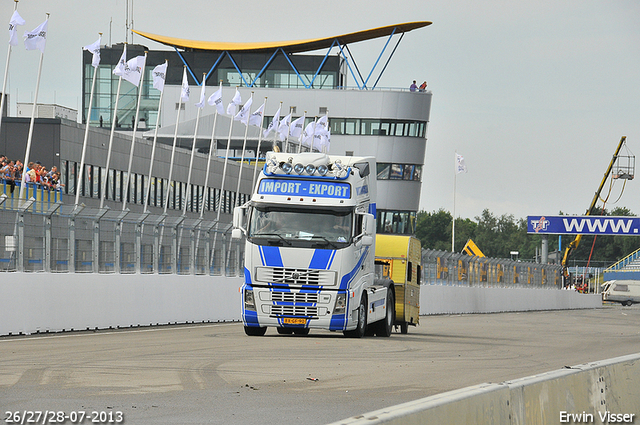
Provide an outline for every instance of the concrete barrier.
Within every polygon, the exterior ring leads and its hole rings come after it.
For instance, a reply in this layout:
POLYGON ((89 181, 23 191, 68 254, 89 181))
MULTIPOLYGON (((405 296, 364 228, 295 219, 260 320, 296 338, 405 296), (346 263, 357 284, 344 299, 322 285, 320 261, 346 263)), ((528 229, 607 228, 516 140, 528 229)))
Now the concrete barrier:
MULTIPOLYGON (((0 313, 0 335, 110 328, 175 323, 234 321, 241 320, 241 305, 238 290, 244 279, 212 276, 129 274, 35 273, 1 273, 0 278, 0 299, 4 300, 0 313)), ((602 307, 600 295, 585 295, 574 292, 545 289, 422 285, 421 290, 421 315, 437 314, 481 313, 602 307)))
POLYGON ((375 411, 336 422, 332 425, 347 425, 376 424, 399 425, 418 424, 422 425, 454 423, 475 424, 503 424, 528 425, 570 423, 637 423, 640 417, 640 353, 576 366, 529 377, 497 384, 486 383, 437 395, 375 411))
POLYGON ((550 289, 528 288, 513 288, 462 286, 430 285, 422 285, 420 295, 420 315, 443 314, 486 313, 524 311, 594 308, 602 307, 601 294, 582 294, 575 291, 550 289))
POLYGON ((3 305, 0 309, 0 335, 110 328, 176 323, 232 321, 241 319, 239 288, 243 279, 209 276, 99 274, 1 273, 0 278, 0 295, 3 305))

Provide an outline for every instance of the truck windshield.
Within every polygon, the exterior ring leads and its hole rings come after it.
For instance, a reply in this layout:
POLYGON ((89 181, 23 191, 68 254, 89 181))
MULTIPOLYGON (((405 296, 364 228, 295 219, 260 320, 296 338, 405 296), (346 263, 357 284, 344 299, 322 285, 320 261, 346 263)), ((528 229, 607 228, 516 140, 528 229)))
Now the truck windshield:
POLYGON ((352 238, 353 216, 352 211, 308 210, 301 210, 283 209, 272 207, 254 207, 248 228, 248 237, 258 243, 262 241, 267 243, 288 246, 328 245, 334 248, 342 247, 350 243, 352 238))

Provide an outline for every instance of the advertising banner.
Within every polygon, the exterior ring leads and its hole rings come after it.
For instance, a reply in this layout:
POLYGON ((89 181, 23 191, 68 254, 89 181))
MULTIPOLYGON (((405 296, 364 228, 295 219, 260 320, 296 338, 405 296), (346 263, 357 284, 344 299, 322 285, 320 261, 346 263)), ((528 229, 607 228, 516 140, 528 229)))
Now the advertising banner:
POLYGON ((587 235, 621 235, 638 236, 640 228, 640 218, 636 217, 606 216, 528 216, 527 221, 527 233, 532 234, 572 234, 576 235, 580 234, 587 235))

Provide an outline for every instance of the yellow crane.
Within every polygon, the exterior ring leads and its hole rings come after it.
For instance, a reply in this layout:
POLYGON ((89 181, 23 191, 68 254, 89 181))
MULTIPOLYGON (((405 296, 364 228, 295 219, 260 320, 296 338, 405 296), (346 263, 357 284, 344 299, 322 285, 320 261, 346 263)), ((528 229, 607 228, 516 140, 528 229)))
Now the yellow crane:
MULTIPOLYGON (((622 136, 614 154, 604 175, 600 185, 594 196, 592 201, 585 215, 591 215, 594 211, 597 201, 599 198, 606 181, 611 173, 617 160, 618 160, 620 151, 626 141, 626 136, 622 136)), ((578 246, 583 235, 577 235, 573 241, 565 248, 562 260, 563 273, 566 278, 568 275, 568 260, 570 255, 578 246)), ((616 171, 612 176, 613 179, 621 179, 632 180, 634 177, 635 157, 633 157, 633 165, 628 164, 619 166, 616 171)))

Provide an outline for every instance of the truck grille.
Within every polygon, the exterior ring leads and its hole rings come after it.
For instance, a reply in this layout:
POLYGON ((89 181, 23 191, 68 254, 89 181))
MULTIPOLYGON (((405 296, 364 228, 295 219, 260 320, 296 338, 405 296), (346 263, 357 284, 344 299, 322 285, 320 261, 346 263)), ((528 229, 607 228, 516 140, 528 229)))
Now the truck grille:
POLYGON ((271 292, 271 300, 275 302, 281 302, 304 303, 318 303, 319 301, 317 293, 304 293, 282 292, 271 292))
MULTIPOLYGON (((271 305, 271 314, 277 316, 281 315, 292 316, 297 316, 318 317, 318 307, 310 306, 288 305, 271 305)), ((323 310, 327 310, 324 307, 323 310)))
POLYGON ((334 271, 326 270, 302 269, 275 267, 256 267, 256 281, 279 284, 294 285, 330 286, 336 284, 336 274, 334 271))

